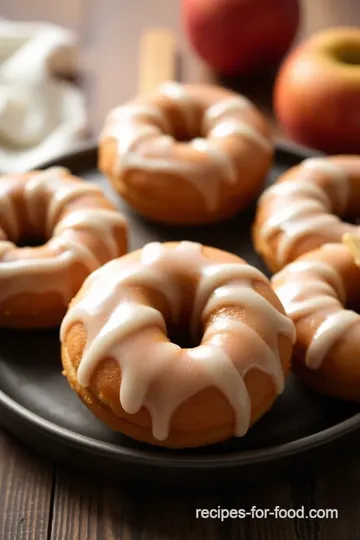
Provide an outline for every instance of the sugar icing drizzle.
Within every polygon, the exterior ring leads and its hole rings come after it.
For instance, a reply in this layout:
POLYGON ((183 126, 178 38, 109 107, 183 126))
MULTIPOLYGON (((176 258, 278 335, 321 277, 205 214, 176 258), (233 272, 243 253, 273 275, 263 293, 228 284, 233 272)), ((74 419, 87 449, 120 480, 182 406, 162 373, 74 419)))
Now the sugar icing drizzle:
POLYGON ((103 198, 102 192, 98 187, 84 182, 76 182, 66 177, 68 170, 58 167, 53 167, 34 175, 27 181, 15 178, 10 181, 0 179, 0 222, 5 231, 4 240, 0 242, 0 301, 27 290, 36 292, 55 291, 68 301, 70 292, 68 280, 55 276, 75 261, 82 262, 89 273, 101 266, 102 261, 96 257, 92 250, 79 235, 78 231, 87 231, 100 240, 108 253, 107 260, 121 255, 115 237, 115 230, 125 227, 124 218, 115 210, 99 208, 93 200, 89 208, 87 203, 77 210, 61 216, 69 202, 81 197, 92 195, 103 198), (45 211, 46 232, 51 238, 41 249, 41 257, 39 248, 19 248, 6 238, 18 240, 21 225, 13 194, 16 190, 22 194, 25 204, 25 210, 31 225, 35 231, 40 232, 39 228, 43 222, 45 211))
POLYGON ((187 128, 189 133, 193 133, 194 129, 194 115, 196 104, 189 94, 185 87, 178 83, 174 81, 168 81, 161 84, 158 89, 159 93, 170 98, 172 102, 176 103, 176 105, 179 110, 187 128))
POLYGON ((282 267, 288 262, 292 251, 298 242, 310 234, 325 233, 328 228, 339 222, 339 218, 331 213, 335 205, 341 214, 345 209, 349 200, 350 188, 348 178, 343 168, 324 158, 311 158, 304 161, 297 176, 285 182, 277 183, 266 190, 260 199, 260 204, 278 198, 281 204, 269 217, 262 226, 261 235, 264 240, 269 241, 276 233, 281 233, 276 250, 277 263, 282 267), (323 189, 317 182, 317 178, 313 173, 317 171, 321 172, 326 175, 327 183, 323 189), (336 200, 331 198, 325 187, 330 186, 336 191, 336 200))
MULTIPOLYGON (((226 139, 231 138, 232 142, 247 140, 249 144, 256 145, 260 152, 267 154, 272 153, 272 146, 269 140, 258 130, 242 119, 244 111, 253 108, 252 102, 241 96, 235 97, 231 96, 216 103, 207 109, 204 115, 202 128, 207 137, 196 137, 187 144, 178 142, 170 135, 169 122, 164 113, 156 105, 130 104, 118 108, 111 115, 101 138, 114 137, 118 144, 118 159, 113 174, 121 175, 132 169, 138 169, 150 172, 161 172, 182 177, 193 185, 201 195, 209 211, 215 211, 219 203, 221 183, 233 184, 238 181, 238 172, 236 164, 226 149, 226 139), (189 150, 184 153, 184 146, 189 150)), ((168 82, 159 87, 158 93, 168 97, 173 101, 190 133, 195 133, 193 123, 195 109, 198 105, 195 98, 187 88, 175 82, 168 82)))
POLYGON ((120 404, 127 413, 134 414, 144 406, 151 414, 153 435, 157 440, 165 440, 169 433, 172 415, 184 401, 207 387, 216 387, 224 394, 234 410, 236 436, 242 436, 249 427, 251 408, 250 400, 243 378, 249 370, 256 369, 268 373, 273 380, 277 393, 282 391, 284 383, 278 348, 278 336, 283 335, 294 342, 295 336, 293 323, 257 293, 253 286, 255 282, 267 282, 265 276, 256 269, 244 264, 217 264, 203 256, 201 244, 181 241, 173 250, 159 243, 151 243, 144 247, 139 262, 134 263, 121 259, 108 263, 86 279, 81 299, 70 308, 61 326, 61 338, 63 342, 72 325, 79 321, 84 324, 87 334, 87 342, 77 374, 79 384, 88 387, 95 369, 106 356, 115 358, 121 370, 120 404), (163 294, 170 311, 172 320, 176 321, 183 309, 183 299, 179 285, 180 276, 186 276, 190 268, 196 276, 197 283, 192 310, 191 324, 193 332, 199 332, 205 323, 206 327, 200 346, 185 350, 166 339, 166 322, 162 314, 152 306, 146 304, 136 293, 139 285, 163 294), (228 306, 240 307, 256 318, 265 317, 268 331, 264 340, 247 322, 238 320, 235 315, 219 316, 209 323, 209 315, 216 310, 228 306), (163 333, 163 339, 159 339, 159 332, 163 333))
MULTIPOLYGON (((331 265, 325 262, 313 260, 293 262, 273 277, 272 282, 274 290, 282 302, 287 313, 295 323, 305 318, 310 318, 316 315, 322 316, 323 320, 315 332, 306 353, 305 362, 310 369, 316 369, 320 368, 324 360, 345 332, 351 328, 359 320, 359 316, 356 312, 344 309, 343 304, 345 300, 345 296, 341 277, 331 265)), ((326 249, 331 249, 331 245, 326 245, 326 249)))

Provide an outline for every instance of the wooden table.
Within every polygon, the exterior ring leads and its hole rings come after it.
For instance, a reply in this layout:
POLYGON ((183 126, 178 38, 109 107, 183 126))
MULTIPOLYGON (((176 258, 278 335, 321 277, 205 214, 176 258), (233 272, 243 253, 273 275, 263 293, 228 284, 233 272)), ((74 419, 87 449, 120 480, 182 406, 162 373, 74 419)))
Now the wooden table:
MULTIPOLYGON (((285 479, 249 489, 233 486, 236 494, 180 495, 173 493, 158 495, 144 491, 139 485, 135 496, 118 486, 84 476, 36 455, 4 433, 0 432, 0 537, 6 540, 103 540, 202 540, 224 539, 289 540, 360 540, 360 459, 349 458, 346 463, 336 463, 330 468, 303 476, 297 480, 285 479), (209 519, 196 519, 196 508, 241 508, 250 509, 254 504, 259 508, 273 508, 278 505, 283 508, 331 508, 339 510, 338 520, 300 519, 229 519, 225 522, 209 519)), ((146 25, 166 26, 175 29, 182 54, 181 75, 182 80, 199 81, 209 79, 209 74, 191 54, 181 34, 176 0, 63 0, 56 2, 45 0, 2 0, 0 14, 8 18, 34 20, 48 20, 68 26, 78 32, 80 39, 80 81, 87 93, 90 115, 90 128, 95 134, 99 131, 106 113, 111 107, 130 97, 136 88, 138 41, 139 35, 146 25)), ((304 15, 302 35, 336 22, 344 24, 360 24, 360 3, 356 0, 304 0, 304 15)), ((271 117, 271 81, 235 81, 236 88, 247 91, 271 117)))

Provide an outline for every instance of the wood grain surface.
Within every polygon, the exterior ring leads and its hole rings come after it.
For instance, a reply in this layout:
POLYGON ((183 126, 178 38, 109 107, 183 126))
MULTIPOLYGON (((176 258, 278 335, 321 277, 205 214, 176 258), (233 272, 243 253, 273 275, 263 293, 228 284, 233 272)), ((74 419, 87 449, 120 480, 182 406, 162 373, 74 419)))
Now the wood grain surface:
MULTIPOLYGON (((124 490, 121 485, 111 485, 107 480, 93 480, 90 470, 87 476, 51 463, 28 450, 4 433, 0 433, 0 539, 9 540, 212 540, 220 538, 227 540, 360 540, 360 460, 352 457, 345 463, 337 463, 312 475, 302 474, 295 480, 286 479, 270 484, 249 488, 233 485, 227 494, 219 493, 180 495, 175 492, 162 495, 145 491, 138 485, 135 493, 124 490), (254 505, 260 508, 272 508, 278 505, 283 508, 336 508, 339 513, 338 519, 229 519, 223 522, 212 519, 196 519, 196 508, 244 508, 248 510, 254 505)), ((212 76, 190 51, 181 32, 179 17, 179 2, 175 0, 62 0, 58 2, 47 0, 1 0, 0 16, 21 20, 45 20, 65 25, 79 34, 79 80, 86 93, 90 116, 90 127, 94 134, 98 133, 108 109, 132 96, 138 85, 138 69, 139 37, 148 26, 171 28, 176 35, 181 59, 179 72, 182 80, 195 81, 214 80, 212 76)), ((321 28, 337 24, 360 24, 360 0, 303 0, 303 20, 299 39, 321 28)), ((223 82, 246 93, 256 101, 271 119, 271 78, 250 81, 234 80, 223 82)), ((274 133, 279 132, 273 120, 274 133)))
POLYGON ((47 540, 52 505, 53 471, 53 465, 44 459, 37 457, 0 431, 0 527, 1 537, 5 539, 47 540))

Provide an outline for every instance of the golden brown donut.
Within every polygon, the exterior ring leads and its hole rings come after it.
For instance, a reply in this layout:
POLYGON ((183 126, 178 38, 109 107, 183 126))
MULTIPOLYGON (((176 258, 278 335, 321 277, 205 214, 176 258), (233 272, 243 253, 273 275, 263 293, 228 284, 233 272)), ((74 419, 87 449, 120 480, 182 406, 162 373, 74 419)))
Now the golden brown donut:
POLYGON ((269 138, 269 129, 261 113, 244 97, 219 87, 208 85, 182 85, 170 81, 160 86, 153 95, 141 96, 109 113, 100 141, 99 156, 99 167, 111 181, 116 191, 136 210, 149 219, 170 224, 195 224, 215 222, 229 217, 249 203, 259 192, 272 161, 273 148, 269 138))
POLYGON ((235 435, 240 436, 271 407, 277 395, 283 389, 284 379, 288 372, 293 342, 295 338, 294 327, 263 274, 233 254, 190 242, 160 244, 153 242, 139 250, 107 264, 89 277, 72 303, 61 327, 62 359, 65 374, 72 388, 93 413, 112 428, 138 440, 168 447, 194 447, 222 441, 235 435), (171 341, 171 336, 182 330, 184 334, 193 335, 193 348, 182 348, 171 341))
POLYGON ((356 265, 348 248, 342 244, 326 244, 320 248, 304 255, 286 267, 272 278, 272 286, 284 305, 286 311, 296 325, 297 339, 294 350, 293 363, 293 371, 311 387, 319 392, 351 400, 360 401, 360 342, 359 338, 360 326, 360 317, 358 313, 346 308, 359 306, 360 298, 360 268, 356 265))
POLYGON ((311 158, 292 168, 279 178, 275 184, 266 190, 259 200, 253 231, 255 248, 272 270, 276 271, 303 254, 316 248, 325 243, 341 242, 342 234, 349 233, 359 235, 359 227, 341 220, 340 216, 355 218, 359 216, 360 204, 360 156, 333 156, 324 158, 311 158))
POLYGON ((21 328, 50 327, 60 324, 71 299, 78 291, 87 276, 104 263, 125 253, 127 248, 127 230, 125 220, 105 197, 99 188, 72 176, 65 168, 52 168, 47 170, 0 177, 0 326, 21 328), (18 247, 15 243, 30 244, 34 241, 46 242, 38 247, 18 247))

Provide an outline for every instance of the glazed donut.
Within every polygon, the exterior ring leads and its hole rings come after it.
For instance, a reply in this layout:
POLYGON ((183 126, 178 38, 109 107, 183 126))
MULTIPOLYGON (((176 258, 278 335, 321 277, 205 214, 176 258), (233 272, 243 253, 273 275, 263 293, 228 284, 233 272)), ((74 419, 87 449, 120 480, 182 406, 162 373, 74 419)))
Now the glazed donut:
POLYGON ((342 221, 338 216, 358 217, 360 208, 360 156, 333 156, 325 158, 310 158, 285 173, 274 185, 267 189, 259 199, 253 234, 255 248, 272 270, 277 271, 301 255, 326 243, 340 242, 344 233, 360 234, 358 226, 342 221))
POLYGON ((71 386, 93 413, 115 430, 142 441, 168 447, 195 447, 246 434, 249 426, 268 410, 284 387, 284 376, 288 373, 293 341, 295 337, 293 324, 285 314, 267 279, 261 272, 230 253, 190 242, 159 244, 149 243, 142 249, 107 264, 90 276, 72 302, 61 326, 62 356, 64 372, 71 386), (195 336, 202 336, 199 346, 183 349, 167 337, 181 328, 195 336))
POLYGON ((359 364, 360 350, 360 315, 354 311, 346 309, 346 305, 354 307, 360 303, 360 268, 356 266, 348 248, 342 244, 326 244, 320 248, 304 255, 286 267, 272 278, 272 286, 282 302, 286 311, 296 325, 297 339, 294 350, 293 363, 293 371, 310 386, 317 391, 350 400, 360 401, 360 368, 359 364))
POLYGON ((104 263, 125 253, 127 248, 126 222, 96 186, 71 176, 68 170, 61 168, 52 168, 47 170, 0 177, 0 326, 22 328, 49 327, 58 325, 66 312, 70 300, 78 291, 87 276, 104 263), (15 243, 24 242, 49 240, 39 247, 18 247, 15 243))
POLYGON ((218 87, 209 85, 182 85, 168 82, 160 86, 153 95, 139 98, 113 110, 109 115, 100 139, 99 158, 99 167, 111 181, 116 191, 136 210, 149 219, 170 224, 198 224, 218 221, 229 217, 249 203, 259 192, 272 161, 273 148, 269 138, 269 129, 261 113, 244 97, 218 87))

